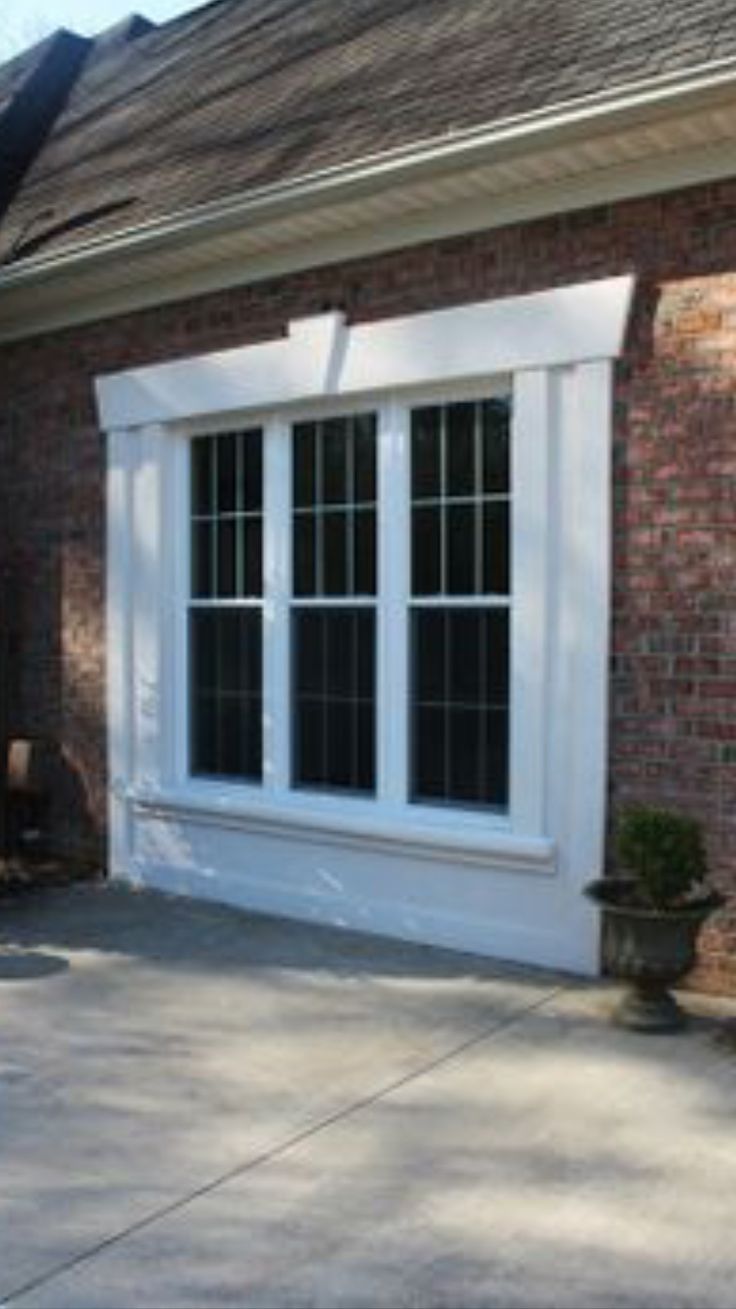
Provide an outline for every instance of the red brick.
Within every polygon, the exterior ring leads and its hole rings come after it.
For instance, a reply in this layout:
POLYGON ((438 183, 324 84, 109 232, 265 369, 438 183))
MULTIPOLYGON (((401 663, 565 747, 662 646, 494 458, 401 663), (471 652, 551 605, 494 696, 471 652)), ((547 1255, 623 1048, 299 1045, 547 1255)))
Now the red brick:
POLYGON ((706 823, 714 875, 730 897, 728 910, 707 933, 696 983, 736 992, 736 801, 732 747, 736 733, 736 588, 736 229, 732 226, 736 180, 612 206, 593 213, 562 216, 320 268, 60 332, 3 348, 0 354, 0 454, 0 557, 9 563, 17 582, 13 621, 17 631, 11 731, 56 737, 64 745, 76 785, 58 798, 52 819, 60 842, 102 842, 105 828, 103 445, 95 428, 92 381, 95 374, 268 339, 283 334, 288 318, 320 312, 326 304, 343 306, 352 322, 365 321, 635 271, 638 291, 625 356, 618 365, 615 400, 613 652, 611 675, 610 794, 612 816, 631 801, 681 805, 706 823))

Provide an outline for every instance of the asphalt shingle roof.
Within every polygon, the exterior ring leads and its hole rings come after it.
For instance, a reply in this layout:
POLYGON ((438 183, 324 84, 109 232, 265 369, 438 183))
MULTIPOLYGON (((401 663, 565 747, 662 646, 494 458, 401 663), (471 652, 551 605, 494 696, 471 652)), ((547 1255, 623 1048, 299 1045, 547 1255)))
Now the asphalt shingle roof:
POLYGON ((42 249, 45 253, 197 205, 411 143, 736 54, 736 0, 219 0, 122 45, 94 45, 74 90, 3 223, 0 256, 21 258, 42 249))

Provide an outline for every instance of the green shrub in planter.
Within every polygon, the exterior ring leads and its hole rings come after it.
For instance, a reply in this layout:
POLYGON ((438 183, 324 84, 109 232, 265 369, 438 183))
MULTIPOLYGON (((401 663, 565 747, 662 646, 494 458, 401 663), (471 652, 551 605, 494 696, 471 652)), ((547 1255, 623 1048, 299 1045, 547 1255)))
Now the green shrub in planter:
POLYGON ((704 885, 707 867, 701 826, 696 820, 675 812, 645 807, 628 809, 621 817, 616 836, 617 856, 627 876, 605 877, 589 884, 585 891, 603 910, 603 958, 609 972, 630 984, 614 1015, 619 1024, 645 1031, 670 1031, 682 1024, 683 1016, 669 989, 693 966, 698 933, 705 919, 722 904, 722 898, 704 885))
POLYGON ((621 816, 616 843, 618 858, 635 882, 634 894, 638 903, 643 907, 665 910, 684 905, 705 879, 707 866, 702 830, 698 821, 690 817, 663 809, 641 807, 629 809, 621 816))

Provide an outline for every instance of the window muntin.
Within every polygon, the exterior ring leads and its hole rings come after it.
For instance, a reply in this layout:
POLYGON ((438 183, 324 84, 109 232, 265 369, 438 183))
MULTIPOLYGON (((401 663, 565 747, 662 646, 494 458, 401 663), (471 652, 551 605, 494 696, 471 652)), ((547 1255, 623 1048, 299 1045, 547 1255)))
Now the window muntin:
POLYGON ((373 608, 296 608, 292 620, 294 673, 294 771, 296 784, 372 793, 375 787, 375 613, 373 608))
POLYGON ((510 489, 509 441, 509 401, 497 398, 484 401, 425 406, 411 410, 412 590, 414 596, 448 595, 465 596, 509 593, 509 511, 510 489))
POLYGON ((376 414, 368 414, 295 424, 293 432, 293 560, 294 594, 299 597, 376 595, 376 414))
POLYGON ((292 535, 294 594, 291 622, 292 662, 292 769, 294 786, 372 794, 376 786, 376 556, 377 418, 373 413, 295 424, 292 433, 293 498, 292 535))
POLYGON ((411 412, 411 524, 410 681, 411 799, 418 802, 481 805, 503 809, 508 805, 509 678, 510 462, 510 406, 507 399, 495 399, 418 407, 411 412))
POLYGON ((428 803, 439 802, 506 807, 508 792, 509 637, 509 610, 479 607, 415 608, 411 614, 413 785, 414 798, 428 803))
POLYGON ((193 774, 260 781, 262 774, 263 671, 262 644, 263 540, 263 437, 260 428, 195 438, 191 441, 190 472, 191 567, 189 615, 189 641, 190 769, 193 774))

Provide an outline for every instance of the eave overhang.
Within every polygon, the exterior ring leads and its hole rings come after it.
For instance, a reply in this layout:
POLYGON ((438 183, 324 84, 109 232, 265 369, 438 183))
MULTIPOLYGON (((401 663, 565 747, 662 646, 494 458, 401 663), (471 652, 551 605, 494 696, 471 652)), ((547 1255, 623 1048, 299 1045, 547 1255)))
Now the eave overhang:
POLYGON ((7 341, 316 266, 356 258, 441 237, 485 229, 639 195, 654 194, 736 174, 736 59, 635 85, 365 159, 175 214, 64 250, 0 268, 0 340, 7 341))

